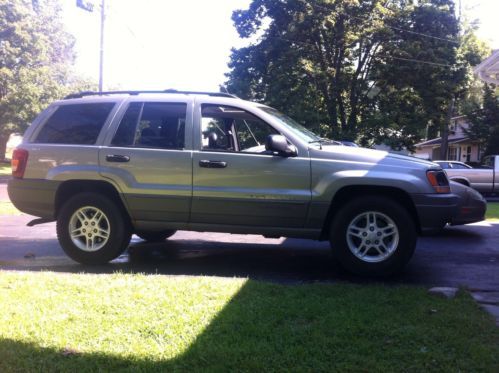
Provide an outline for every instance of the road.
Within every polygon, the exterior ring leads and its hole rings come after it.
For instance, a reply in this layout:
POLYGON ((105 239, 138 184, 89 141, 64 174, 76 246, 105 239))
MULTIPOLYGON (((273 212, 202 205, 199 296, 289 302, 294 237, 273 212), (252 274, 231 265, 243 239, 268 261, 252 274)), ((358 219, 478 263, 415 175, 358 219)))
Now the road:
MULTIPOLYGON (((374 280, 354 277, 343 271, 331 257, 328 243, 294 239, 266 239, 261 236, 187 232, 180 231, 163 244, 146 244, 135 235, 126 253, 108 265, 90 267, 77 264, 65 256, 56 239, 54 222, 29 228, 25 225, 33 217, 26 215, 0 217, 0 269, 47 270, 59 272, 80 272, 107 273, 116 271, 166 274, 171 275, 198 275, 242 277, 285 283, 350 281, 348 282, 370 282, 374 280)), ((401 275, 384 281, 391 284, 418 284, 428 286, 462 286, 477 290, 499 290, 499 224, 490 224, 485 222, 472 225, 447 228, 440 236, 420 238, 414 257, 401 275)))
MULTIPOLYGON (((296 239, 270 239, 254 235, 235 235, 218 233, 178 232, 166 242, 159 244, 147 244, 134 235, 128 250, 120 257, 108 265, 90 267, 78 264, 67 258, 57 242, 54 222, 31 227, 25 226, 34 217, 24 214, 17 216, 0 216, 0 269, 48 270, 60 272, 89 272, 106 273, 116 271, 149 273, 243 277, 284 283, 349 281, 354 282, 369 282, 374 280, 358 278, 347 273, 332 259, 328 243, 296 239)), ((413 258, 402 274, 384 281, 391 284, 418 284, 428 286, 461 286, 478 290, 499 290, 499 223, 483 222, 466 226, 448 227, 438 236, 420 238, 413 258)), ((0 201, 8 199, 5 180, 0 180, 0 201)))

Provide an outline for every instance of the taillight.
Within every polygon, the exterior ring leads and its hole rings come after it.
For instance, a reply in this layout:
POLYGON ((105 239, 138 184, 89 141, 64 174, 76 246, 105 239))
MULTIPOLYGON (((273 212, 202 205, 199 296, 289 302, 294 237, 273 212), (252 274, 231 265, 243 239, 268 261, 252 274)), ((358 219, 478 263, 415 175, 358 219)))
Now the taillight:
POLYGON ((427 177, 430 183, 433 187, 437 194, 438 193, 450 193, 450 189, 449 182, 444 171, 440 170, 429 170, 431 171, 427 171, 427 177))
POLYGON ((16 178, 23 178, 24 176, 25 171, 29 154, 27 150, 23 149, 15 149, 13 152, 12 158, 11 162, 12 176, 16 178))

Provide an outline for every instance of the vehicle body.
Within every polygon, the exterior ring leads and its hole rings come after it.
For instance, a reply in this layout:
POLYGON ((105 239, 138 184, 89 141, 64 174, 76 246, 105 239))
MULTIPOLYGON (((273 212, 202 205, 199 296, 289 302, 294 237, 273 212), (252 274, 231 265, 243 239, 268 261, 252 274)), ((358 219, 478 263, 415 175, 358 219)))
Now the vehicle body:
POLYGON ((481 165, 477 168, 458 168, 454 167, 444 170, 450 180, 469 186, 483 194, 499 193, 499 155, 490 155, 483 158, 481 165))
POLYGON ((441 166, 443 170, 450 169, 471 169, 472 167, 463 162, 455 161, 439 160, 437 160, 432 162, 436 163, 441 166))
POLYGON ((360 274, 383 275, 402 269, 412 255, 419 232, 443 227, 459 213, 460 196, 451 193, 445 173, 435 163, 369 149, 332 145, 269 106, 241 100, 227 94, 167 91, 154 93, 132 92, 75 95, 54 103, 37 117, 25 134, 12 162, 14 179, 8 185, 9 197, 20 211, 40 217, 31 224, 57 220, 57 233, 62 247, 71 258, 83 263, 102 263, 113 259, 126 249, 132 232, 150 241, 166 239, 177 230, 208 231, 330 240, 334 254, 347 269, 360 274))
POLYGON ((464 185, 453 181, 450 181, 451 192, 459 197, 459 204, 458 213, 449 222, 450 225, 462 225, 484 220, 485 216, 487 203, 483 196, 478 192, 470 187, 464 185))
POLYGON ((359 145, 354 142, 345 140, 341 140, 339 141, 342 145, 346 146, 355 147, 359 147, 359 145))

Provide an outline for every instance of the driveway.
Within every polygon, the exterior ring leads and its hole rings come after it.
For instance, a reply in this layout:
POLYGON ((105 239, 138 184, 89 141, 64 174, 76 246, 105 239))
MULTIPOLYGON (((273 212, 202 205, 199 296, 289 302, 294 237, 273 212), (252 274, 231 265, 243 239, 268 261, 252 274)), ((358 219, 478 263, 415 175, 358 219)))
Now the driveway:
MULTIPOLYGON (((171 275, 198 275, 246 277, 282 283, 351 281, 364 282, 371 280, 354 277, 343 271, 331 257, 328 243, 296 239, 266 239, 261 236, 187 232, 180 231, 163 244, 146 244, 135 235, 126 253, 108 265, 90 267, 77 264, 66 257, 56 239, 54 222, 29 228, 25 224, 33 218, 27 215, 0 217, 0 269, 46 270, 68 272, 91 272, 106 273, 116 271, 166 274, 171 275)), ((462 286, 478 290, 499 290, 499 224, 484 223, 448 228, 440 236, 420 238, 415 255, 402 275, 384 281, 395 284, 418 284, 428 286, 462 286)))

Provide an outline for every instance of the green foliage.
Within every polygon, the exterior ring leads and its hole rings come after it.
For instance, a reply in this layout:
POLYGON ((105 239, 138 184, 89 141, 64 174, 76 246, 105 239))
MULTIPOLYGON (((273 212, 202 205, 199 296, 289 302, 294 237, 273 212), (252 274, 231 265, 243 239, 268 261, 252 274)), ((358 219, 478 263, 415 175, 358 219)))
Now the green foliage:
POLYGON ((395 147, 411 147, 429 132, 434 134, 447 123, 450 104, 464 95, 471 77, 471 66, 480 61, 483 47, 475 37, 472 28, 468 27, 460 38, 460 26, 454 12, 454 3, 450 0, 395 1, 389 3, 379 0, 360 1, 350 0, 294 0, 283 2, 276 0, 253 0, 248 9, 234 12, 233 21, 241 37, 248 37, 261 34, 258 42, 246 47, 232 51, 227 86, 230 91, 244 98, 265 102, 289 114, 300 122, 323 135, 343 139, 359 140, 365 145, 387 139, 395 147))
POLYGON ((74 38, 66 32, 61 21, 61 11, 59 2, 55 0, 41 0, 37 1, 19 0, 0 1, 0 160, 4 157, 6 140, 11 133, 23 132, 33 118, 53 100, 62 97, 75 87, 86 86, 85 82, 72 76, 70 68, 74 60, 74 54, 73 50, 74 38))
POLYGON ((479 141, 481 146, 485 149, 485 155, 494 154, 499 154, 499 102, 497 97, 494 92, 494 88, 490 85, 484 83, 483 98, 483 105, 475 104, 473 105, 466 114, 471 123, 470 127, 465 133, 473 139, 479 141))

